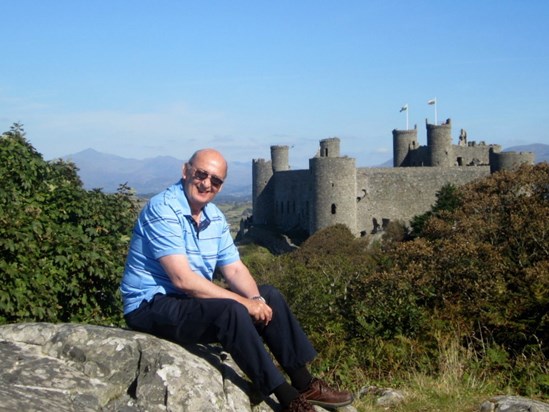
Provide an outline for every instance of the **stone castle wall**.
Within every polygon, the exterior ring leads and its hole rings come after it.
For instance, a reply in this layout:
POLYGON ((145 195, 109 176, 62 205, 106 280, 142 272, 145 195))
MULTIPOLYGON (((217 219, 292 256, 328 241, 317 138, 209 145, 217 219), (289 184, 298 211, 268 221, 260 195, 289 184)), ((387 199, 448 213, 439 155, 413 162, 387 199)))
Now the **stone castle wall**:
POLYGON ((274 199, 273 203, 274 209, 274 222, 277 227, 283 227, 287 229, 298 227, 308 230, 310 202, 309 201, 311 196, 310 187, 309 170, 297 170, 295 171, 285 171, 277 173, 274 182, 274 199))
POLYGON ((355 159, 340 154, 338 138, 322 139, 316 156, 309 160, 309 170, 291 170, 288 162, 289 146, 271 146, 271 161, 253 159, 253 223, 274 226, 282 231, 300 229, 311 234, 323 228, 340 223, 347 225, 358 237, 381 230, 388 222, 397 220, 408 224, 413 217, 429 210, 436 200, 436 194, 446 183, 459 186, 497 171, 511 169, 522 163, 533 163, 534 157, 532 153, 500 153, 501 146, 467 141, 466 132, 462 129, 457 146, 451 143, 451 119, 439 125, 427 125, 427 146, 417 146, 417 129, 402 131, 393 129, 393 140, 394 168, 356 168, 355 159))
POLYGON ((489 175, 490 171, 488 166, 480 167, 455 168, 435 167, 414 167, 406 168, 406 173, 402 173, 402 169, 396 168, 362 168, 357 171, 357 187, 360 194, 360 199, 357 203, 357 219, 358 223, 357 232, 363 235, 374 232, 390 221, 401 221, 407 223, 415 216, 423 213, 430 209, 436 200, 436 192, 446 184, 450 183, 458 186, 489 175))

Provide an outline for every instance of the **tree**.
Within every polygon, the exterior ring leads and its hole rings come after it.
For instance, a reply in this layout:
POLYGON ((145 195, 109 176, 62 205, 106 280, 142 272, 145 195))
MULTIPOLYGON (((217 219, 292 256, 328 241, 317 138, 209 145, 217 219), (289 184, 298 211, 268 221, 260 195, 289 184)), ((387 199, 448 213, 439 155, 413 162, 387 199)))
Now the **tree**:
POLYGON ((423 214, 416 216, 411 220, 412 236, 420 236, 426 223, 432 216, 436 216, 443 212, 450 212, 460 207, 462 203, 456 186, 449 184, 445 184, 436 194, 436 201, 431 209, 423 214))
POLYGON ((27 140, 21 124, 17 123, 0 137, 0 269, 2 275, 2 288, 0 292, 0 323, 24 321, 76 322, 90 322, 102 324, 119 324, 122 320, 118 284, 122 271, 130 235, 137 211, 137 203, 131 190, 123 184, 115 194, 106 194, 98 190, 85 191, 74 164, 60 160, 47 163, 27 140))

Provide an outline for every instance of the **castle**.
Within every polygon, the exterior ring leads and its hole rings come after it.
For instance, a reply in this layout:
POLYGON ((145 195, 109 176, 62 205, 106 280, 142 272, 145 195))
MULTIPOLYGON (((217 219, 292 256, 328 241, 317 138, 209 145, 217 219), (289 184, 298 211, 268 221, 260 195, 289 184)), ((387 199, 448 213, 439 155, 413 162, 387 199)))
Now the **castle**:
POLYGON ((426 123, 427 131, 427 146, 419 146, 417 139, 417 126, 410 130, 393 130, 393 168, 356 167, 354 158, 340 155, 340 139, 336 137, 321 140, 319 152, 309 160, 309 169, 291 171, 289 163, 289 146, 271 146, 271 160, 257 159, 252 160, 252 188, 253 210, 252 223, 256 225, 268 225, 284 232, 298 229, 310 235, 323 228, 337 224, 345 224, 357 236, 363 236, 380 230, 393 220, 408 223, 413 217, 429 210, 436 200, 436 194, 445 184, 462 185, 500 170, 509 170, 523 163, 534 163, 534 153, 501 152, 500 145, 488 145, 483 142, 468 142, 466 133, 462 128, 458 144, 452 144, 451 119, 439 125, 426 123))

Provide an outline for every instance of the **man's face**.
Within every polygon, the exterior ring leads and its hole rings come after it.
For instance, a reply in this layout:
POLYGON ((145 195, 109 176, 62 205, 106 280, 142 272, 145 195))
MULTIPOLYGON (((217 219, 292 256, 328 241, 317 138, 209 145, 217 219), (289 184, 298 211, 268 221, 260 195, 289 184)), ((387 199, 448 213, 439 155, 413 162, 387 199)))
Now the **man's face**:
POLYGON ((214 198, 221 189, 226 176, 227 169, 225 160, 217 152, 206 152, 195 157, 191 163, 186 163, 183 168, 183 175, 185 187, 185 191, 192 210, 201 209, 214 198))

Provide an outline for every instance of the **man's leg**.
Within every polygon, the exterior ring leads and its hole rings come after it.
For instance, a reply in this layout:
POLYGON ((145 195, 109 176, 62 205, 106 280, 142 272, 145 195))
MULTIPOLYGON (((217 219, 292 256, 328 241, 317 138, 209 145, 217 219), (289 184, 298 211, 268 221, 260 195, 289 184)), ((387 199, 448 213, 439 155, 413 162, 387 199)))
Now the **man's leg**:
POLYGON ((184 298, 162 295, 156 295, 151 302, 145 302, 136 310, 126 316, 126 321, 131 328, 170 340, 180 344, 205 343, 220 342, 225 350, 230 353, 237 364, 252 381, 265 395, 269 395, 278 387, 286 382, 282 374, 275 366, 266 350, 249 314, 244 306, 233 300, 227 299, 208 299, 184 298))
POLYGON ((275 288, 269 285, 259 286, 261 294, 273 310, 273 319, 267 326, 258 326, 258 331, 277 360, 290 378, 293 386, 310 402, 325 407, 339 407, 352 403, 353 397, 349 392, 335 390, 322 381, 311 376, 307 367, 307 363, 314 359, 317 354, 312 345, 288 306, 284 296, 275 288))
POLYGON ((273 354, 282 367, 287 373, 296 370, 305 366, 315 358, 317 353, 297 320, 289 308, 283 295, 275 287, 268 285, 259 286, 260 293, 265 299, 267 303, 273 310, 273 316, 271 321, 267 326, 257 325, 258 331, 273 354))

